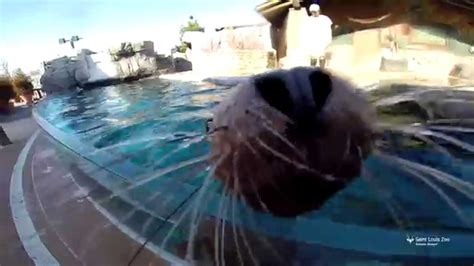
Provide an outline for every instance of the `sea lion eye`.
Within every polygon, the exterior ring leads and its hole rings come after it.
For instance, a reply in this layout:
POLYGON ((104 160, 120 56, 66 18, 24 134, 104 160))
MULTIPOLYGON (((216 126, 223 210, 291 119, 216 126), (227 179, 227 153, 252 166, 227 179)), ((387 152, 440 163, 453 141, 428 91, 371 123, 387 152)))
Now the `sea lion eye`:
POLYGON ((293 109, 293 105, 292 98, 288 90, 284 81, 277 77, 266 76, 262 76, 255 79, 255 87, 262 97, 269 105, 278 110, 289 117, 293 109))
POLYGON ((317 70, 309 75, 309 80, 311 85, 313 98, 317 112, 321 111, 324 106, 326 102, 328 97, 332 90, 332 83, 331 79, 329 75, 321 71, 317 70))

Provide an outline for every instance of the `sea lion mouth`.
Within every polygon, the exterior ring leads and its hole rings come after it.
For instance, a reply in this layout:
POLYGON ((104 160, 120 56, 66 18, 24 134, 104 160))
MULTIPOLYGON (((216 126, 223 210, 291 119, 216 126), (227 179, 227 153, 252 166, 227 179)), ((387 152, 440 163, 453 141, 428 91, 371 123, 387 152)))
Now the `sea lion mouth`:
POLYGON ((370 152, 372 134, 370 122, 364 115, 368 108, 351 86, 328 73, 315 68, 296 68, 291 70, 270 72, 252 77, 249 82, 238 86, 231 97, 219 104, 213 118, 206 121, 206 131, 210 136, 212 154, 211 158, 217 158, 219 154, 232 154, 221 160, 216 167, 215 177, 223 182, 231 192, 242 196, 256 210, 269 212, 277 216, 296 216, 319 208, 331 197, 346 186, 361 173, 362 162, 370 152))

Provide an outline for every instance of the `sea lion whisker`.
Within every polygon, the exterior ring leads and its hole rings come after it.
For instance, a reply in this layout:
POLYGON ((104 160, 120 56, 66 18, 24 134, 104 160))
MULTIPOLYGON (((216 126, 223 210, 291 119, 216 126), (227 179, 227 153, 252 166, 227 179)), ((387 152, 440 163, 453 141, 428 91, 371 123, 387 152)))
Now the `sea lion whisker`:
POLYGON ((401 222, 401 219, 397 218, 398 216, 396 209, 399 209, 401 213, 407 221, 408 226, 412 226, 411 220, 407 217, 403 211, 403 208, 399 206, 396 200, 391 201, 391 199, 388 195, 388 193, 386 193, 381 189, 380 185, 377 185, 376 178, 372 178, 371 172, 367 170, 366 166, 362 163, 363 159, 362 158, 362 150, 359 145, 357 147, 358 153, 358 157, 361 163, 362 167, 362 172, 361 176, 366 180, 369 185, 371 185, 379 196, 383 197, 387 200, 384 202, 389 210, 389 211, 397 224, 404 229, 407 235, 406 229, 401 222))
MULTIPOLYGON (((258 200, 260 205, 263 209, 264 211, 269 212, 270 212, 268 208, 264 202, 262 200, 256 188, 256 186, 253 180, 250 177, 249 181, 252 188, 258 200)), ((234 167, 234 180, 237 192, 238 191, 240 191, 240 182, 239 184, 240 179, 238 171, 237 162, 238 157, 236 156, 235 156, 233 161, 234 167)), ((253 257, 253 253, 249 253, 253 261, 257 266, 258 264, 259 263, 255 263, 255 259, 253 257)), ((259 240, 261 241, 265 244, 269 244, 264 240, 259 240)), ((251 215, 251 214, 247 209, 248 214, 251 215)), ((251 252, 250 248, 248 252, 251 252)), ((242 230, 244 229, 238 228, 242 230)), ((276 253, 277 255, 278 257, 278 253, 276 253)))
POLYGON ((225 229, 227 214, 228 209, 229 201, 228 197, 226 197, 223 209, 223 215, 221 223, 222 226, 221 231, 221 249, 220 253, 222 265, 225 266, 225 229))
POLYGON ((205 179, 198 193, 195 203, 195 208, 193 208, 193 212, 191 218, 189 233, 189 237, 186 254, 186 260, 192 261, 194 257, 194 251, 193 247, 196 233, 197 229, 195 223, 199 213, 199 206, 197 206, 201 200, 205 193, 211 183, 211 179, 215 173, 216 168, 226 159, 229 154, 227 153, 220 157, 215 165, 211 169, 209 173, 205 179))
POLYGON ((451 126, 429 126, 430 129, 433 129, 437 131, 445 131, 461 133, 474 133, 474 128, 459 127, 451 126))
MULTIPOLYGON (((278 258, 282 261, 284 261, 278 253, 279 252, 274 252, 274 251, 271 246, 271 245, 268 241, 268 240, 262 237, 262 239, 261 240, 258 236, 257 239, 261 242, 278 258)), ((240 179, 236 178, 235 181, 237 189, 240 191, 239 186, 240 188, 239 180, 240 179)), ((250 216, 253 214, 247 209, 244 210, 247 212, 248 216, 250 216)), ((252 224, 255 224, 255 222, 252 218, 252 224)), ((251 257, 253 256, 252 254, 251 257)), ((256 265, 258 265, 257 263, 256 265)), ((250 250, 249 251, 250 253, 250 250)))
POLYGON ((220 265, 222 263, 221 262, 225 264, 223 261, 223 244, 224 246, 223 240, 224 238, 223 233, 224 235, 225 218, 223 213, 225 208, 225 201, 229 186, 229 182, 231 178, 229 176, 225 179, 225 183, 223 185, 223 189, 221 193, 221 197, 219 201, 218 214, 217 212, 214 234, 214 253, 216 265, 220 265), (220 240, 219 238, 219 232, 220 228, 222 231, 222 235, 220 240))
POLYGON ((221 220, 221 214, 222 204, 224 196, 224 193, 221 194, 221 199, 219 205, 215 224, 214 233, 214 260, 216 264, 216 265, 220 265, 219 250, 219 227, 221 220))
POLYGON ((184 147, 182 146, 176 148, 170 151, 165 155, 155 162, 157 166, 160 162, 161 163, 167 159, 171 156, 182 150, 187 148, 189 145, 200 142, 206 138, 205 134, 204 136, 199 136, 192 139, 188 141, 184 147))
POLYGON ((222 259, 223 254, 220 252, 223 252, 223 246, 224 244, 222 240, 223 240, 224 236, 223 237, 224 231, 225 221, 225 217, 223 213, 225 208, 225 201, 228 190, 229 180, 230 182, 230 177, 228 177, 225 182, 221 196, 220 203, 219 201, 218 213, 216 219, 217 221, 215 229, 215 253, 215 257, 216 265, 220 265, 221 262, 223 262, 222 259), (222 232, 221 241, 220 243, 219 234, 219 228, 220 230, 222 226, 222 232))
MULTIPOLYGON (((197 229, 192 233, 194 233, 193 238, 193 242, 191 243, 191 247, 193 247, 194 243, 195 234, 198 233, 200 223, 205 213, 201 210, 203 206, 208 206, 209 201, 211 198, 209 193, 205 193, 205 195, 204 199, 198 200, 196 200, 196 203, 193 209, 197 210, 197 214, 195 218, 194 216, 191 221, 190 226, 193 226, 197 229)), ((188 239, 191 239, 191 234, 190 236, 188 239)), ((189 246, 189 240, 188 241, 188 248, 189 246)))
POLYGON ((167 243, 169 239, 176 230, 181 223, 189 212, 193 209, 194 204, 190 204, 183 212, 173 225, 173 227, 169 230, 167 234, 163 240, 161 246, 160 244, 160 248, 165 249, 167 243))
POLYGON ((151 216, 147 218, 145 222, 144 222, 140 232, 141 235, 145 235, 149 228, 151 226, 154 219, 154 218, 155 217, 151 216))
POLYGON ((427 174, 433 177, 440 182, 456 190, 461 193, 469 199, 474 200, 474 184, 460 179, 431 167, 414 162, 401 158, 384 153, 378 152, 376 154, 381 157, 387 159, 387 161, 391 163, 395 163, 398 165, 407 166, 414 170, 416 170, 427 174))
MULTIPOLYGON (((250 247, 246 234, 243 229, 242 226, 239 226, 238 229, 240 235, 242 239, 250 257, 254 265, 259 265, 259 263, 258 261, 254 255, 251 248, 250 247)), ((239 184, 238 179, 235 179, 237 188, 239 187, 239 184)))
MULTIPOLYGON (((270 250, 271 253, 282 262, 285 261, 278 252, 276 252, 272 246, 266 238, 262 236, 257 235, 257 240, 261 242, 266 248, 270 250)), ((252 214, 249 209, 246 208, 245 210, 248 215, 246 216, 251 217, 252 217, 252 214)), ((252 225, 254 225, 255 227, 256 223, 255 220, 253 218, 249 218, 249 220, 251 220, 252 225)), ((288 265, 286 263, 282 265, 288 265)))
POLYGON ((300 159, 304 161, 305 160, 305 156, 294 145, 285 137, 278 132, 271 126, 269 122, 266 121, 269 119, 264 119, 262 118, 263 114, 260 114, 260 115, 251 109, 249 109, 249 113, 250 113, 263 120, 262 123, 263 127, 266 129, 275 136, 288 146, 300 159))
MULTIPOLYGON (((347 135, 346 141, 346 145, 343 157, 342 158, 339 162, 339 164, 337 168, 338 172, 340 170, 343 163, 350 151, 351 141, 351 135, 349 132, 347 135)), ((360 161, 361 161, 362 156, 360 148, 360 146, 358 146, 358 149, 360 161)))
POLYGON ((408 226, 413 226, 409 218, 404 215, 403 209, 401 209, 396 201, 391 199, 380 185, 376 182, 376 178, 374 178, 369 170, 363 165, 361 177, 362 177, 372 189, 374 191, 379 195, 389 211, 392 218, 399 227, 405 231, 405 234, 408 238, 408 232, 403 220, 399 215, 397 209, 399 209, 404 219, 406 219, 408 226))
POLYGON ((387 129, 391 131, 399 132, 406 135, 406 134, 410 134, 414 137, 421 140, 430 145, 431 145, 437 150, 446 155, 452 158, 452 154, 445 148, 436 142, 432 140, 424 135, 419 133, 419 131, 416 127, 412 126, 404 127, 397 127, 389 126, 387 129))
POLYGON ((290 159, 281 153, 275 150, 270 147, 264 142, 259 138, 257 136, 256 140, 257 144, 258 144, 263 148, 270 152, 275 156, 283 161, 284 161, 294 166, 299 169, 308 171, 312 173, 316 174, 328 181, 334 181, 337 179, 330 175, 323 174, 300 163, 290 159))
POLYGON ((270 212, 268 208, 264 202, 262 200, 256 188, 256 186, 251 177, 249 180, 249 181, 251 185, 252 189, 253 190, 255 195, 256 195, 257 199, 258 200, 260 205, 265 212, 270 212))
POLYGON ((238 230, 240 235, 243 240, 244 244, 251 259, 253 264, 256 265, 260 265, 257 259, 253 253, 248 241, 246 234, 242 228, 243 227, 238 227, 238 230))
POLYGON ((359 161, 363 167, 363 153, 361 148, 359 144, 357 147, 357 149, 358 153, 357 153, 359 161))
MULTIPOLYGON (((253 154, 258 157, 263 158, 261 154, 251 146, 249 142, 246 139, 244 142, 244 145, 246 145, 252 153, 253 154)), ((274 180, 270 178, 269 181, 269 182, 275 189, 277 191, 283 196, 285 195, 281 192, 281 190, 278 186, 274 181, 274 180)), ((249 179, 251 183, 252 181, 253 183, 253 179, 249 179)), ((255 186, 255 183, 251 184, 255 186)))
POLYGON ((453 156, 446 148, 434 141, 428 138, 423 135, 417 134, 413 135, 418 138, 423 141, 424 141, 428 144, 433 146, 435 149, 436 150, 444 154, 445 155, 450 157, 453 158, 453 156))
MULTIPOLYGON (((90 246, 88 243, 91 241, 100 230, 100 229, 104 229, 108 228, 114 224, 110 221, 106 223, 97 228, 97 227, 90 231, 93 232, 87 237, 85 246, 85 250, 87 250, 90 246)), ((132 218, 135 213, 142 208, 134 207, 123 216, 118 219, 118 223, 123 223, 132 218)), ((161 193, 161 191, 157 191, 159 192, 154 193, 145 199, 144 204, 148 203, 161 193)), ((156 218, 155 216, 151 216, 151 217, 146 220, 148 221, 151 219, 156 218)), ((81 252, 84 256, 86 254, 82 252, 81 252)), ((106 203, 103 200, 102 203, 106 203)))
MULTIPOLYGON (((243 260, 243 258, 240 249, 240 245, 237 237, 237 232, 235 224, 235 210, 236 206, 235 205, 237 196, 233 194, 231 196, 231 213, 232 227, 234 243, 235 243, 240 264, 242 266, 244 265, 243 260)), ((234 179, 234 187, 236 187, 236 185, 237 179, 234 179)))
MULTIPOLYGON (((86 154, 86 156, 90 155, 94 155, 98 153, 107 151, 111 150, 125 146, 147 142, 157 140, 166 140, 162 137, 150 137, 152 138, 147 138, 133 139, 115 144, 114 145, 106 146, 105 147, 96 149, 90 153, 86 154)), ((190 138, 188 142, 198 142, 202 140, 206 136, 200 135, 196 135, 190 138)), ((174 151, 170 151, 171 154, 174 151)))
MULTIPOLYGON (((348 133, 347 137, 345 150, 344 154, 343 159, 345 159, 349 153, 351 144, 351 134, 348 133)), ((360 146, 358 146, 358 147, 360 151, 360 146)))
MULTIPOLYGON (((138 153, 131 153, 129 154, 122 154, 116 159, 109 161, 105 164, 95 170, 89 171, 89 175, 93 176, 97 172, 101 171, 104 169, 108 169, 112 166, 122 163, 133 158, 138 153)), ((132 142, 120 143, 116 145, 106 147, 92 152, 87 155, 86 154, 86 158, 91 155, 108 150, 109 149, 116 148, 120 146, 133 144, 136 143, 144 142, 143 140, 137 141, 132 142)), ((206 136, 199 135, 191 138, 187 143, 188 145, 202 141, 206 136)), ((185 148, 186 147, 178 147, 170 152, 155 163, 159 163, 165 159, 164 157, 168 157, 185 148)), ((146 141, 152 140, 157 138, 153 138, 151 139, 147 139, 146 141)))
MULTIPOLYGON (((257 116, 261 119, 265 121, 269 124, 273 124, 274 123, 263 114, 256 109, 265 108, 269 109, 269 106, 262 104, 258 104, 254 99, 250 105, 249 104, 248 110, 249 112, 253 112, 253 115, 257 116)), ((274 112, 274 114, 277 114, 281 118, 287 120, 288 123, 293 124, 294 124, 294 120, 293 122, 289 117, 278 110, 272 107, 270 107, 274 112)))
POLYGON ((181 214, 177 220, 173 223, 173 227, 169 230, 166 236, 163 240, 161 245, 160 246, 161 248, 165 248, 167 242, 171 236, 176 230, 183 221, 184 219, 191 211, 192 210, 196 208, 200 208, 200 206, 206 205, 204 204, 199 204, 196 200, 196 203, 192 203, 187 206, 186 208, 181 214))
POLYGON ((113 198, 121 195, 125 192, 143 185, 153 180, 162 176, 176 171, 188 166, 194 165, 205 162, 209 159, 209 155, 204 156, 196 157, 186 161, 177 163, 175 164, 160 170, 153 174, 146 177, 141 177, 143 178, 137 177, 138 181, 131 184, 124 188, 119 189, 115 191, 109 196, 104 199, 109 200, 113 198))
POLYGON ((439 138, 463 149, 472 153, 474 153, 474 146, 470 144, 459 140, 455 138, 445 134, 436 132, 429 130, 425 130, 421 132, 421 134, 429 136, 433 136, 439 138))
MULTIPOLYGON (((119 220, 120 223, 124 223, 125 222, 129 219, 133 217, 134 214, 139 210, 141 210, 141 208, 135 207, 134 208, 121 218, 119 220)), ((148 203, 162 193, 162 191, 158 191, 155 193, 153 193, 142 202, 140 202, 140 205, 144 205, 148 203)))
POLYGON ((465 150, 474 153, 474 146, 445 134, 436 132, 429 130, 411 126, 409 127, 392 127, 391 130, 394 131, 398 131, 407 134, 412 134, 422 140, 432 145, 440 151, 452 157, 451 153, 445 148, 436 142, 425 136, 431 136, 439 138, 465 150))
MULTIPOLYGON (((252 178, 249 178, 249 182, 251 183, 251 186, 261 206, 266 212, 269 212, 268 208, 263 201, 262 201, 256 188, 256 186, 252 178)), ((233 159, 233 174, 235 181, 236 179, 238 183, 240 179, 240 177, 238 173, 238 152, 237 152, 233 155, 235 155, 233 159)))
POLYGON ((304 161, 305 160, 305 156, 285 137, 278 133, 277 131, 270 127, 265 123, 263 123, 264 128, 266 129, 274 135, 283 142, 289 147, 293 150, 293 151, 300 159, 304 161))
POLYGON ((474 118, 456 118, 454 119, 438 119, 430 120, 426 121, 426 124, 430 125, 435 124, 446 123, 450 124, 455 123, 466 123, 464 122, 470 123, 474 123, 474 118))
POLYGON ((454 200, 445 193, 441 188, 431 181, 425 176, 416 171, 413 170, 408 167, 403 167, 405 171, 409 172, 410 173, 419 179, 427 185, 437 193, 456 213, 462 222, 467 226, 471 228, 472 224, 471 223, 463 213, 462 211, 454 201, 454 200))

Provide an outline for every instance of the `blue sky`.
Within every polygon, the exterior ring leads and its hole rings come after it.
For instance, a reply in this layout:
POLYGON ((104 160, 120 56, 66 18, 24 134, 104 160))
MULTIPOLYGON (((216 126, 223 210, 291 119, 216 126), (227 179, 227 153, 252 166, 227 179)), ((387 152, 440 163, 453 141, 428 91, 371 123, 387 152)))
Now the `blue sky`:
POLYGON ((155 42, 155 49, 159 51, 168 51, 171 45, 177 42, 179 26, 185 23, 191 14, 202 24, 211 26, 255 22, 261 20, 253 8, 264 0, 128 0, 0 0, 0 58, 9 62, 10 68, 21 67, 26 70, 36 68, 42 60, 47 60, 67 52, 67 45, 58 45, 58 39, 63 37, 67 38, 74 34, 85 38, 79 42, 79 46, 100 50, 122 41, 148 39, 155 42))

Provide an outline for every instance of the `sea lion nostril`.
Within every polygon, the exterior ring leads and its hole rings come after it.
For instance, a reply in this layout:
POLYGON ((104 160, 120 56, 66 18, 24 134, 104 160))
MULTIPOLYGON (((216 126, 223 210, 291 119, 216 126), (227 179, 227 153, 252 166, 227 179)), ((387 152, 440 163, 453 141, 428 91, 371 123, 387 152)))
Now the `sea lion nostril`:
POLYGON ((255 87, 262 97, 268 104, 281 112, 286 115, 291 116, 293 108, 293 104, 291 96, 283 80, 279 78, 275 77, 267 76, 263 76, 255 79, 255 87))
POLYGON ((326 102, 328 97, 332 90, 332 83, 331 79, 329 75, 321 71, 315 71, 309 75, 310 84, 312 89, 313 99, 317 111, 320 112, 326 102))

